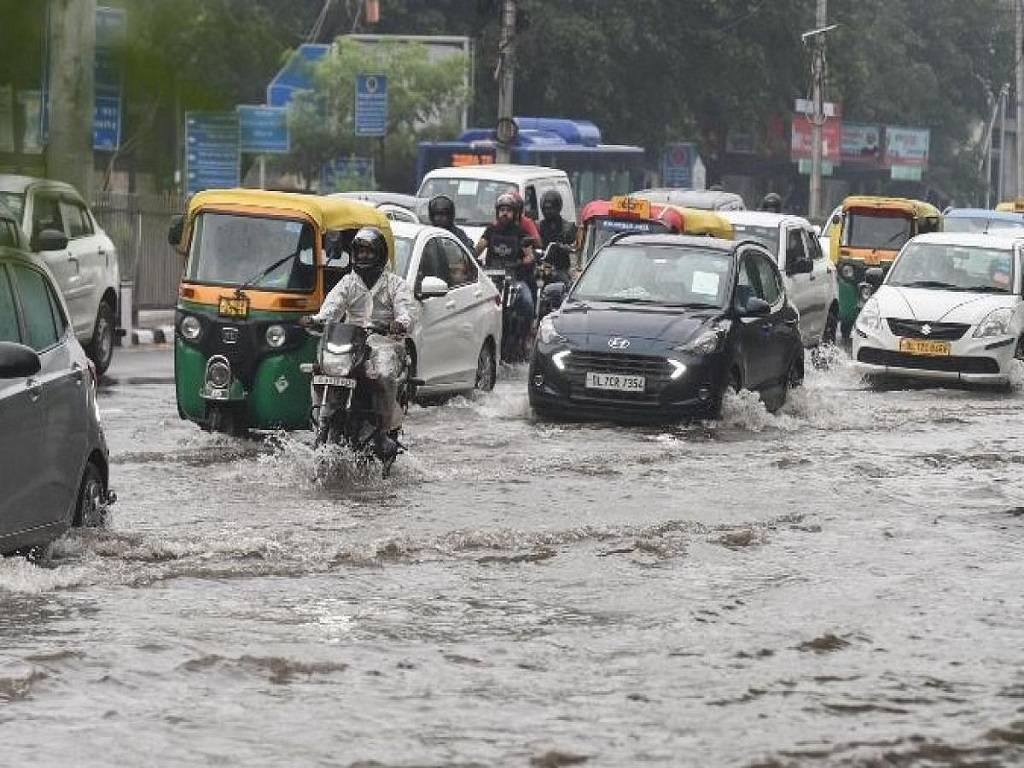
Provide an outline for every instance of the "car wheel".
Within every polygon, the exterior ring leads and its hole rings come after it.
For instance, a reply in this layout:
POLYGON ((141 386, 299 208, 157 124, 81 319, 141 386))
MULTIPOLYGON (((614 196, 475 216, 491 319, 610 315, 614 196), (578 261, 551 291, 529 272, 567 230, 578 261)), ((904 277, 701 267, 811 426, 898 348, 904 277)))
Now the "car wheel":
POLYGON ((729 373, 727 381, 725 385, 714 400, 710 409, 710 417, 716 419, 721 417, 722 407, 726 396, 729 394, 735 395, 741 391, 741 380, 739 372, 736 368, 732 368, 729 373))
POLYGON ((106 490, 100 470, 94 463, 90 462, 86 467, 80 488, 72 525, 82 527, 99 527, 104 524, 106 515, 106 490))
POLYGON ((836 343, 837 339, 837 334, 839 327, 839 316, 837 307, 834 305, 829 309, 826 321, 820 341, 822 345, 831 345, 836 343))
POLYGON ((495 385, 496 377, 496 361, 493 344, 488 340, 483 344, 478 357, 478 361, 475 379, 475 387, 478 391, 487 392, 492 391, 495 385))
POLYGON ((802 386, 804 377, 804 363, 802 355, 797 354, 794 357, 780 388, 777 396, 772 398, 771 402, 765 402, 766 408, 769 412, 774 414, 784 406, 787 400, 790 390, 802 386))
POLYGON ((1024 335, 1020 338, 1019 338, 1015 348, 1014 356, 1017 361, 1024 362, 1024 335))
POLYGON ((840 326, 842 337, 845 342, 849 342, 852 333, 853 325, 853 321, 841 321, 840 326))
POLYGON ((113 308, 105 301, 100 303, 95 323, 92 339, 86 348, 86 352, 95 365, 97 375, 102 375, 108 368, 112 360, 115 334, 115 325, 113 308))

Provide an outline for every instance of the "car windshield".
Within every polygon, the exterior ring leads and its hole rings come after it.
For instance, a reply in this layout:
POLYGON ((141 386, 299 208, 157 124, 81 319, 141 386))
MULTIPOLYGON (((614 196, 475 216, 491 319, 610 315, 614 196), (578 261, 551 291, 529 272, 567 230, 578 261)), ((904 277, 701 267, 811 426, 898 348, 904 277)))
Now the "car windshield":
POLYGON ((705 248, 686 246, 612 244, 601 250, 580 278, 573 291, 572 298, 578 301, 602 301, 680 306, 725 307, 728 299, 732 259, 729 254, 705 248))
POLYGON ((601 247, 616 234, 623 232, 636 233, 657 233, 670 231, 668 226, 661 222, 645 220, 626 220, 600 217, 587 222, 582 249, 582 255, 583 263, 587 263, 601 247))
POLYGON ((314 260, 314 230, 310 224, 296 220, 204 212, 196 220, 185 274, 189 280, 207 284, 240 286, 285 291, 313 291, 317 275, 314 260))
POLYGON ((22 220, 24 210, 25 196, 21 193, 0 191, 0 204, 6 207, 14 216, 18 221, 22 220))
POLYGON ((425 180, 418 194, 419 197, 431 198, 442 193, 454 201, 456 212, 456 221, 460 224, 466 224, 472 226, 485 226, 495 219, 494 203, 500 193, 518 191, 517 185, 513 183, 483 179, 435 177, 425 180))
POLYGON ((407 271, 413 250, 414 242, 412 238, 395 236, 394 240, 395 244, 395 273, 404 277, 407 271))
POLYGON ((1013 220, 995 219, 984 217, 955 216, 945 218, 943 224, 943 230, 949 232, 985 233, 997 229, 1024 229, 1024 219, 1017 221, 1013 220))
POLYGON ((992 248, 915 242, 908 245, 901 254, 890 271, 886 284, 891 286, 928 288, 942 290, 983 292, 988 293, 1011 293, 1013 289, 1014 271, 1013 251, 1009 248, 992 248))
POLYGON ((733 223, 734 235, 735 240, 753 239, 761 243, 770 251, 773 256, 777 256, 779 236, 779 231, 778 227, 759 226, 744 224, 739 224, 733 223))
POLYGON ((855 248, 897 251, 911 238, 911 219, 901 216, 875 215, 848 213, 843 236, 843 245, 855 248))

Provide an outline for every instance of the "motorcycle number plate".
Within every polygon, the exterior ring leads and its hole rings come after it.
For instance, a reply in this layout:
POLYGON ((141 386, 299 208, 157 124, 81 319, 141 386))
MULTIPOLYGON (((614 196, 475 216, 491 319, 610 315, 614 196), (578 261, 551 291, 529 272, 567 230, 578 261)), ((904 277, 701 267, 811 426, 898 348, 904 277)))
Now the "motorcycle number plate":
POLYGON ((212 389, 212 388, 206 391, 205 396, 207 399, 218 400, 227 400, 229 396, 229 391, 226 389, 212 389))
POLYGON ((339 376, 321 375, 313 375, 313 386, 336 386, 351 389, 355 389, 356 383, 354 379, 339 376))

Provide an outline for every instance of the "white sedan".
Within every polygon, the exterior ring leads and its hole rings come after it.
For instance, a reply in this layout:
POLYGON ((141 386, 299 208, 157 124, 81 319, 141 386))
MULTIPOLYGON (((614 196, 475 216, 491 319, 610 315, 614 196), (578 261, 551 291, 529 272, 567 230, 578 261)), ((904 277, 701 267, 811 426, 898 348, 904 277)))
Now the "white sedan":
POLYGON ((396 270, 412 286, 420 306, 420 315, 411 338, 415 363, 415 377, 424 382, 418 389, 419 394, 428 396, 474 390, 490 391, 495 383, 498 351, 501 344, 502 316, 498 292, 475 259, 451 233, 437 227, 392 221, 396 247, 396 270))
POLYGON ((934 233, 916 237, 905 245, 877 292, 867 300, 857 320, 853 336, 853 356, 858 370, 865 374, 990 383, 1008 383, 1017 359, 1024 357, 1024 303, 1022 299, 1022 253, 1024 237, 1007 234, 992 235, 948 233, 934 233))

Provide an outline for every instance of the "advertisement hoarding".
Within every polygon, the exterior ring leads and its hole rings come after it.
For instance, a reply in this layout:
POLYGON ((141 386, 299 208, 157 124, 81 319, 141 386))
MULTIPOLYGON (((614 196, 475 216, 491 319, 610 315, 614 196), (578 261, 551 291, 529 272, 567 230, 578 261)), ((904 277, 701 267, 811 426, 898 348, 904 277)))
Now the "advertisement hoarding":
POLYGON ((927 167, 928 161, 930 138, 930 129, 922 129, 886 126, 885 133, 885 157, 887 166, 906 166, 927 167))
MULTIPOLYGON (((813 130, 811 122, 806 115, 794 114, 792 120, 790 155, 792 160, 811 159, 813 152, 813 130)), ((823 159, 835 164, 839 164, 842 141, 842 121, 837 118, 827 118, 822 129, 823 159)))
POLYGON ((882 159, 882 130, 880 126, 851 123, 844 123, 842 127, 842 136, 841 155, 843 163, 879 164, 882 159))

